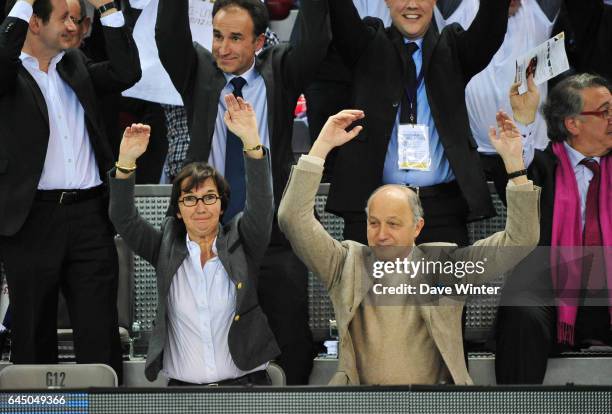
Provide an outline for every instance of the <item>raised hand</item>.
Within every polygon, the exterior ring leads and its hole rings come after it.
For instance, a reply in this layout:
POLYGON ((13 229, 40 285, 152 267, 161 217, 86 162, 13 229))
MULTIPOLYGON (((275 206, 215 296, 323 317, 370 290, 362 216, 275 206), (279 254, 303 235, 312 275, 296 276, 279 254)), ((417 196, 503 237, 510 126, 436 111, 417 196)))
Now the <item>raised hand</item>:
POLYGON ((505 112, 499 111, 496 116, 497 126, 497 130, 494 126, 489 128, 489 137, 492 144, 503 160, 506 167, 507 172, 514 172, 524 169, 522 137, 518 129, 515 124, 505 112))
POLYGON ((260 144, 256 116, 251 104, 245 101, 241 97, 236 98, 233 94, 228 94, 224 97, 227 109, 224 115, 224 121, 230 131, 241 139, 244 148, 252 148, 260 144))
POLYGON ((149 125, 139 124, 133 124, 125 129, 120 146, 118 162, 120 165, 129 168, 135 166, 136 161, 146 150, 149 140, 151 129, 149 125))
POLYGON ((323 127, 309 154, 325 159, 329 151, 336 147, 340 146, 353 139, 360 133, 363 128, 362 126, 356 126, 349 131, 345 131, 351 124, 360 119, 364 118, 364 112, 360 110, 344 110, 330 117, 323 127))
POLYGON ((527 79, 528 91, 522 95, 519 94, 519 89, 520 83, 515 83, 511 86, 509 94, 510 102, 513 112, 514 120, 524 125, 528 125, 534 122, 536 114, 540 101, 540 96, 539 91, 535 83, 533 73, 527 79))

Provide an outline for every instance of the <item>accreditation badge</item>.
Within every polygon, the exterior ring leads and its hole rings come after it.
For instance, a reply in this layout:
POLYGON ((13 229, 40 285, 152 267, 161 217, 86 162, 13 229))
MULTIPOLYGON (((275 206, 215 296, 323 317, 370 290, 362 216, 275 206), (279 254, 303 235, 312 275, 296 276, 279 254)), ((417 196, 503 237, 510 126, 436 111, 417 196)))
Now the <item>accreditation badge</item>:
POLYGON ((398 130, 398 168, 404 170, 408 170, 429 171, 431 164, 431 158, 429 142, 429 129, 427 125, 415 124, 400 124, 398 130))

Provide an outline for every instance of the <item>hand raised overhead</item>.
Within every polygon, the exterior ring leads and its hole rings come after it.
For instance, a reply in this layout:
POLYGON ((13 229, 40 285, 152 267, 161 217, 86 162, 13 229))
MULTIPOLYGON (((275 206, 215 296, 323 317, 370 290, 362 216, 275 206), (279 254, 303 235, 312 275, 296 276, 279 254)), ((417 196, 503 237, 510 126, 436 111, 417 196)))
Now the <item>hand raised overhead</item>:
POLYGON ((118 163, 121 165, 127 167, 135 165, 136 160, 145 152, 149 141, 150 133, 151 129, 149 125, 139 124, 133 124, 125 129, 120 146, 118 163))
POLYGON ((330 150, 334 148, 342 145, 356 137, 360 133, 363 128, 362 126, 355 126, 349 131, 345 131, 351 124, 360 119, 364 118, 364 112, 360 110, 343 110, 337 114, 330 117, 323 127, 309 154, 320 157, 324 159, 330 150))
POLYGON ((492 144, 503 160, 508 172, 514 172, 524 169, 522 137, 518 129, 515 124, 505 112, 499 111, 496 116, 497 126, 497 130, 494 126, 489 128, 489 137, 492 144))
POLYGON ((224 115, 224 121, 230 131, 240 138, 245 149, 252 148, 260 144, 256 116, 255 112, 251 105, 240 97, 236 98, 233 94, 228 94, 224 97, 227 109, 224 115))
POLYGON ((528 91, 522 95, 519 94, 519 89, 520 83, 514 83, 511 87, 509 93, 509 97, 513 113, 514 120, 524 125, 528 125, 534 122, 536 114, 540 101, 540 96, 539 91, 535 83, 533 73, 527 79, 528 91))

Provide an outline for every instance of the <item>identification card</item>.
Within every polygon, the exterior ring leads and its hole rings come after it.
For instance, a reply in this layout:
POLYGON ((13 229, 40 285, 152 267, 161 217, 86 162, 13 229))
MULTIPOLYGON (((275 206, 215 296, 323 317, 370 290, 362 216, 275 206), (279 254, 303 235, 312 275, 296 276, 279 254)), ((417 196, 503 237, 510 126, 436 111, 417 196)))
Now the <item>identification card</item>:
POLYGON ((398 168, 404 170, 409 170, 430 171, 431 159, 429 141, 429 130, 427 125, 415 124, 400 124, 398 130, 398 168))

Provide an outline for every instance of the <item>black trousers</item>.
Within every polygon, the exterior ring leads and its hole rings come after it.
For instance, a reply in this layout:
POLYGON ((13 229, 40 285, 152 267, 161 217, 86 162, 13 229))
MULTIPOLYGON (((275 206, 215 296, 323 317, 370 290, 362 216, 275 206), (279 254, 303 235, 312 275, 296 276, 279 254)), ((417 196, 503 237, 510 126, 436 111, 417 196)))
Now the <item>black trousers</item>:
MULTIPOLYGON (((417 244, 431 242, 452 242, 464 247, 469 244, 466 218, 468 213, 468 205, 460 192, 451 192, 447 194, 441 194, 434 197, 419 197, 424 211, 425 225, 416 241, 417 244)), ((343 235, 345 240, 353 240, 367 245, 366 222, 366 217, 365 213, 351 213, 343 215, 344 219, 344 231, 343 235)))
MULTIPOLYGON (((497 384, 541 384, 545 376, 549 356, 556 351, 562 351, 556 344, 556 307, 539 305, 537 298, 530 299, 523 297, 524 306, 500 307, 497 316, 495 368, 497 384), (528 306, 531 302, 535 306, 528 306)), ((608 307, 590 306, 579 308, 575 326, 575 340, 576 348, 580 348, 581 343, 585 340, 595 339, 612 345, 612 334, 610 330, 610 320, 608 307)))
POLYGON ((117 297, 118 272, 117 253, 113 240, 114 232, 108 218, 108 202, 102 197, 76 203, 61 205, 55 202, 35 200, 25 223, 18 233, 9 237, 0 237, 0 255, 4 262, 10 294, 12 318, 12 361, 17 364, 40 364, 57 363, 57 314, 58 292, 61 288, 66 300, 74 335, 75 354, 77 363, 102 363, 110 365, 116 372, 121 383, 122 375, 122 361, 118 330, 117 297))
POLYGON ((506 196, 506 187, 508 180, 506 168, 500 155, 498 154, 486 154, 480 153, 480 158, 487 181, 493 181, 497 193, 504 205, 507 205, 506 196))
MULTIPOLYGON (((311 143, 314 143, 324 125, 330 116, 334 115, 342 110, 350 107, 350 102, 351 88, 349 82, 319 80, 315 80, 305 89, 304 93, 307 103, 308 128, 310 133, 311 143)), ((333 149, 328 155, 325 161, 325 166, 323 182, 330 182, 337 153, 337 149, 333 149)))
MULTIPOLYGON (((124 113, 121 119, 122 123, 132 124, 130 122, 137 122, 147 124, 151 126, 151 134, 147 150, 138 160, 138 170, 136 174, 136 184, 159 184, 163 167, 168 149, 166 121, 164 110, 160 104, 133 98, 121 97, 121 108, 124 113)), ((128 125, 120 125, 123 127, 128 125)))
POLYGON ((281 349, 281 354, 276 361, 281 366, 285 372, 288 385, 295 385, 308 384, 309 378, 313 363, 314 351, 312 335, 309 325, 308 300, 308 272, 306 267, 293 252, 289 246, 279 245, 271 245, 268 249, 262 263, 258 288, 260 306, 266 315, 271 328, 281 349))

